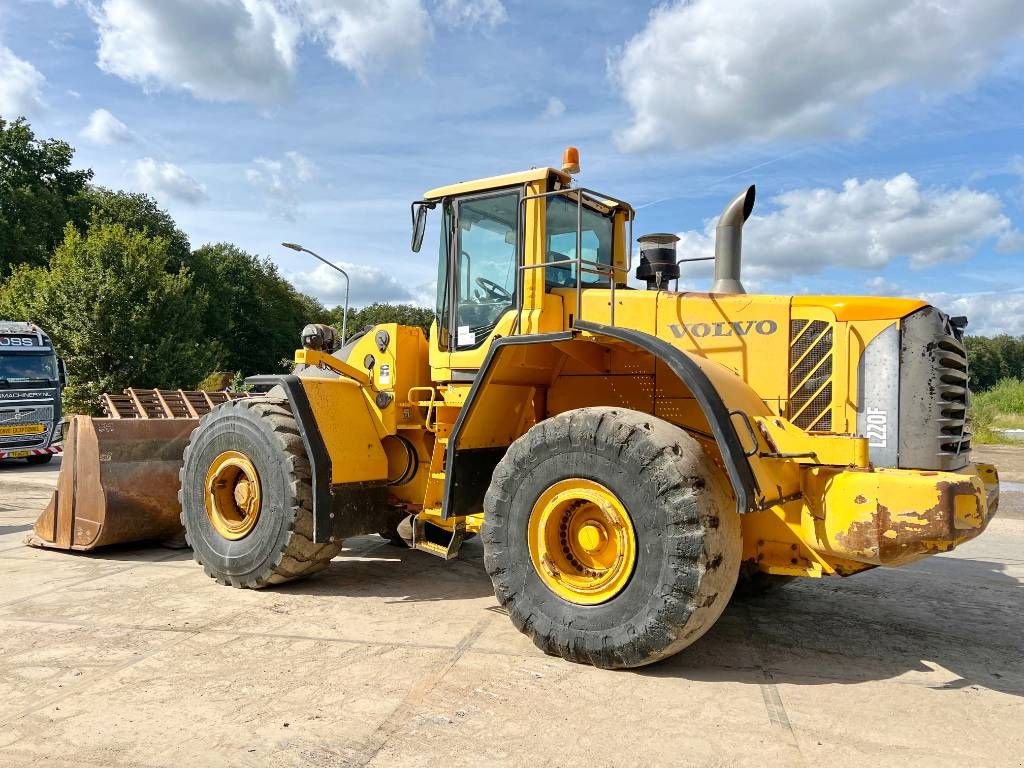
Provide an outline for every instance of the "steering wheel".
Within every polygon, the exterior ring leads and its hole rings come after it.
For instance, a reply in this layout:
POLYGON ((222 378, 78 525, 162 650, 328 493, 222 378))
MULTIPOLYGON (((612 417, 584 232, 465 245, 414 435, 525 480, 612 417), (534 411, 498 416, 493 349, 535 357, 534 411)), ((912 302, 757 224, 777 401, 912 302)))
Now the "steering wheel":
POLYGON ((505 301, 512 301, 512 294, 502 286, 484 277, 478 277, 474 279, 478 286, 488 294, 488 296, 496 300, 505 301))

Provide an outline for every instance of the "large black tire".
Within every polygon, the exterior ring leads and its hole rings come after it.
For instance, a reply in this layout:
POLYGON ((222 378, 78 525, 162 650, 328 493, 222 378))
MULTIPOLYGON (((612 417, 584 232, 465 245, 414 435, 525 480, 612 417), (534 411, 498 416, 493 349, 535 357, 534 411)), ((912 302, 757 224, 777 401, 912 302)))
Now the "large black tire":
POLYGON ((33 455, 26 458, 27 463, 30 465, 43 465, 51 462, 53 458, 53 454, 42 454, 40 455, 33 455))
POLYGON ((342 547, 342 541, 320 544, 312 543, 313 528, 311 470, 297 426, 286 401, 257 398, 228 401, 202 418, 184 452, 179 499, 182 508, 181 519, 196 561, 203 565, 205 572, 220 583, 243 588, 260 588, 311 575, 325 568, 342 547), (255 526, 243 539, 231 540, 219 534, 211 522, 204 503, 206 474, 215 456, 230 450, 242 452, 251 460, 259 476, 263 502, 255 526))
POLYGON ((547 653, 605 668, 638 667, 658 661, 690 645, 708 630, 726 607, 736 582, 741 554, 740 519, 725 476, 690 435, 672 424, 646 414, 622 409, 599 407, 574 410, 539 423, 516 441, 496 468, 485 500, 484 561, 499 601, 507 610, 515 625, 547 653), (564 600, 544 584, 533 567, 527 539, 527 526, 534 503, 554 482, 577 477, 601 483, 618 497, 631 518, 638 544, 636 565, 627 586, 605 603, 587 606, 564 600))

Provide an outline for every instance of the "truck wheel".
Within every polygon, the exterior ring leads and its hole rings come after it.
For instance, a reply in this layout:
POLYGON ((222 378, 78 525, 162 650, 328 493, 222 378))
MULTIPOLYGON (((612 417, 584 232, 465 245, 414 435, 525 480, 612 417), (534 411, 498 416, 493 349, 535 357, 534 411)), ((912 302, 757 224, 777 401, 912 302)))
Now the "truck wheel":
POLYGON ((322 570, 341 549, 341 541, 318 545, 312 542, 313 525, 311 475, 310 467, 295 419, 284 401, 253 398, 227 401, 202 418, 185 449, 179 496, 182 522, 196 561, 203 565, 205 572, 222 584, 246 588, 259 588, 307 576, 322 570))
POLYGON ((43 465, 51 462, 53 458, 53 454, 42 454, 40 455, 33 455, 26 458, 27 463, 30 465, 43 465))
POLYGON ((691 644, 709 629, 726 607, 736 582, 741 554, 740 520, 726 478, 692 436, 676 426, 647 414, 621 409, 600 407, 574 410, 539 423, 514 443, 496 468, 486 497, 483 533, 484 561, 500 603, 507 609, 515 625, 547 653, 605 668, 636 667, 656 662, 691 644))

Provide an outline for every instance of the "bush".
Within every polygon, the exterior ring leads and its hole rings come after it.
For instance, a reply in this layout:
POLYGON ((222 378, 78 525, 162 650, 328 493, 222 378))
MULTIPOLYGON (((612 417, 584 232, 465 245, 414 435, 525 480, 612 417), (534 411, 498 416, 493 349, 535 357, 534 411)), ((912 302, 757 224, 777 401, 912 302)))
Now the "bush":
POLYGON ((1024 428, 1024 381, 1016 378, 1005 378, 998 381, 990 390, 974 394, 970 410, 971 425, 975 441, 979 443, 1008 442, 1009 438, 999 432, 1000 429, 1024 428))
POLYGON ((235 373, 228 371, 216 371, 208 375, 198 384, 197 389, 201 391, 210 392, 214 392, 223 391, 229 388, 235 377, 235 373))

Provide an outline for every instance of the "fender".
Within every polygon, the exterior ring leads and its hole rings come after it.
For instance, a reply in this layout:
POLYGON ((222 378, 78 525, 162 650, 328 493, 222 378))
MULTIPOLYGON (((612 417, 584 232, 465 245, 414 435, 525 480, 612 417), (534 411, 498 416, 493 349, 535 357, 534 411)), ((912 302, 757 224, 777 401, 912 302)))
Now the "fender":
POLYGON ((377 530, 372 513, 376 497, 387 478, 387 459, 380 442, 380 435, 366 407, 361 387, 344 379, 304 379, 293 374, 253 376, 245 380, 258 391, 265 393, 276 387, 281 387, 289 404, 311 467, 313 525, 313 542, 320 543, 377 530), (341 415, 346 429, 339 428, 338 419, 332 421, 330 414, 341 415))
MULTIPOLYGON (((688 387, 711 427, 724 461, 740 513, 745 513, 754 508, 758 492, 758 485, 727 407, 705 372, 688 354, 649 334, 595 323, 577 321, 572 331, 499 338, 492 344, 449 436, 442 516, 446 518, 467 514, 470 500, 459 498, 467 493, 472 496, 482 495, 478 479, 470 476, 479 474, 481 468, 460 460, 459 451, 460 438, 493 377, 501 358, 510 348, 531 345, 546 347, 578 338, 580 331, 632 345, 661 360, 684 385, 688 387)), ((548 377, 534 383, 545 386, 551 382, 548 377)))
POLYGON ((577 321, 574 327, 592 334, 624 341, 648 352, 661 361, 689 388, 712 429, 723 458, 736 498, 738 511, 742 514, 753 510, 758 492, 758 485, 728 409, 719 393, 706 374, 691 355, 652 335, 638 331, 585 321, 577 321))
POLYGON ((245 381, 258 391, 267 392, 277 385, 283 389, 299 431, 311 468, 311 481, 313 493, 314 541, 320 543, 327 542, 331 528, 329 516, 332 504, 330 480, 331 474, 329 454, 315 419, 306 393, 298 376, 289 375, 263 375, 248 377, 245 381))

